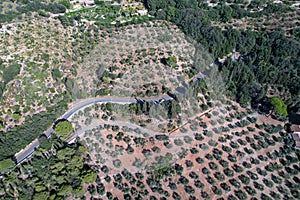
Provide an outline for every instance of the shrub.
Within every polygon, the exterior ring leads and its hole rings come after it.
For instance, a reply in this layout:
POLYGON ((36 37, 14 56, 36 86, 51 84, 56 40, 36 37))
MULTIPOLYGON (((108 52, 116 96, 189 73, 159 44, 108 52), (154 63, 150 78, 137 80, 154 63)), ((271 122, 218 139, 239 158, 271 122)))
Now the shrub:
POLYGON ((255 188, 261 190, 259 191, 263 191, 264 190, 264 186, 263 185, 258 183, 259 182, 254 181, 253 184, 255 188))
POLYGON ((142 180, 144 179, 144 175, 142 173, 138 172, 136 172, 135 175, 137 179, 142 180))
POLYGON ((97 183, 96 189, 98 194, 101 196, 105 194, 105 187, 103 183, 99 183, 98 185, 97 183))
POLYGON ((265 194, 263 192, 261 195, 261 200, 272 200, 272 198, 271 198, 265 194))
POLYGON ((226 176, 231 177, 234 175, 234 171, 228 168, 225 168, 223 171, 226 176))
POLYGON ((183 141, 180 139, 175 139, 174 141, 175 145, 180 146, 184 145, 183 144, 183 141))
POLYGON ((155 138, 160 141, 167 140, 169 140, 169 137, 166 135, 155 135, 155 138))
POLYGON ((257 170, 257 173, 263 176, 266 176, 267 175, 267 171, 265 170, 263 170, 259 168, 255 169, 257 170))
POLYGON ((203 134, 208 137, 212 137, 213 133, 212 131, 204 131, 203 134))
POLYGON ((223 181, 225 178, 225 176, 219 172, 217 172, 214 174, 215 178, 216 178, 220 181, 223 181))
POLYGON ((238 181, 234 179, 230 179, 229 181, 234 187, 239 188, 241 187, 241 185, 238 181))
POLYGON ((266 164, 265 168, 267 171, 272 172, 274 171, 274 167, 272 163, 271 163, 267 165, 266 164))
POLYGON ((215 170, 219 169, 218 168, 218 165, 217 165, 213 162, 209 162, 209 165, 210 169, 215 170))
POLYGON ((233 162, 237 162, 237 160, 236 156, 232 155, 230 155, 227 157, 229 161, 233 162))
POLYGON ((228 162, 224 160, 220 160, 219 162, 222 166, 223 167, 225 168, 229 166, 229 163, 228 162))
POLYGON ((229 147, 224 145, 222 145, 222 150, 228 153, 231 153, 232 151, 233 150, 229 147))
POLYGON ((204 188, 204 184, 198 180, 196 180, 195 179, 194 184, 196 187, 201 189, 204 188))
POLYGON ((171 182, 170 182, 168 186, 171 190, 177 190, 177 185, 175 183, 171 182))
POLYGON ((206 150, 210 147, 206 144, 199 144, 199 145, 202 150, 206 150))
POLYGON ((173 198, 176 200, 181 200, 182 199, 180 195, 176 192, 174 191, 172 195, 172 199, 173 198))
POLYGON ((202 170, 202 173, 206 175, 210 174, 209 168, 208 170, 205 166, 202 170))
POLYGON ((59 69, 58 68, 54 68, 53 70, 52 68, 51 75, 52 73, 52 78, 55 80, 59 80, 61 78, 61 74, 59 69))
POLYGON ((220 195, 222 194, 222 189, 221 191, 218 187, 214 186, 213 185, 212 190, 215 194, 220 195))
POLYGON ((196 133, 194 137, 195 137, 196 140, 201 141, 205 138, 199 133, 196 133))
POLYGON ((262 155, 260 155, 259 154, 258 159, 262 161, 267 161, 268 159, 268 158, 262 155))
POLYGON ((179 183, 180 183, 184 185, 187 185, 189 182, 189 180, 183 176, 180 176, 179 181, 178 179, 179 183))
POLYGON ((198 149, 197 149, 194 147, 190 149, 190 151, 192 154, 196 154, 199 153, 198 149))
POLYGON ((276 193, 273 191, 271 191, 270 194, 271 197, 272 195, 273 199, 278 200, 282 199, 281 198, 281 196, 277 193, 276 193))
POLYGON ((202 158, 198 157, 195 159, 197 163, 201 164, 205 162, 204 161, 202 158))
POLYGON ((214 185, 216 181, 211 177, 209 175, 206 179, 208 183, 211 183, 209 184, 214 185))
POLYGON ((15 162, 14 164, 13 160, 9 159, 4 159, 6 160, 1 160, 0 163, 0 174, 3 174, 8 172, 14 168, 15 166, 15 162))
POLYGON ((214 148, 213 151, 214 154, 222 155, 223 153, 221 150, 214 148))
POLYGON ((130 146, 132 145, 128 145, 126 149, 126 152, 129 154, 133 154, 134 153, 134 149, 130 146))
POLYGON ((264 178, 263 181, 263 182, 266 186, 270 188, 274 186, 272 185, 274 185, 272 181, 269 180, 264 178))
POLYGON ((271 179, 275 182, 273 183, 280 184, 282 183, 282 179, 280 177, 276 176, 273 174, 271 174, 271 179))
POLYGON ((101 167, 101 171, 107 174, 109 172, 109 168, 105 165, 101 167))
POLYGON ((61 137, 62 141, 63 140, 67 139, 70 135, 70 132, 71 134, 73 128, 71 122, 67 121, 62 121, 58 122, 55 126, 54 130, 55 134, 56 134, 61 137))
POLYGON ((247 199, 247 194, 241 190, 236 190, 238 191, 234 191, 234 193, 238 198, 238 199, 242 200, 247 199))
POLYGON ((250 177, 252 180, 258 180, 258 178, 257 174, 250 171, 247 171, 247 173, 250 177))
POLYGON ((230 144, 231 147, 235 149, 238 149, 239 147, 239 145, 235 142, 231 141, 230 144))
POLYGON ((192 138, 188 136, 184 136, 184 139, 185 143, 190 144, 192 143, 193 139, 192 138))
POLYGON ((195 189, 192 187, 188 185, 186 185, 185 184, 184 189, 188 194, 194 194, 195 193, 195 189))
POLYGON ((119 168, 121 167, 122 163, 119 159, 117 159, 113 161, 113 163, 114 167, 119 168))
POLYGON ((217 142, 214 140, 210 140, 209 139, 208 144, 213 147, 217 146, 217 142))
POLYGON ((238 176, 238 177, 241 181, 243 184, 248 185, 250 182, 250 178, 246 176, 243 174, 241 175, 238 176))
POLYGON ((214 157, 210 154, 207 154, 206 153, 205 158, 209 160, 213 160, 214 157))
POLYGON ((270 98, 270 102, 274 107, 274 109, 277 114, 282 116, 285 117, 286 117, 288 113, 287 112, 287 106, 280 98, 276 97, 272 97, 270 98))
POLYGON ((243 166, 247 168, 251 168, 251 164, 245 161, 242 163, 243 166))
POLYGON ((171 67, 176 67, 177 63, 177 58, 175 56, 171 56, 163 60, 163 63, 171 67))
POLYGON ((199 175, 193 171, 192 170, 189 174, 189 176, 193 179, 199 179, 199 175))
POLYGON ((201 193, 201 197, 205 199, 209 198, 209 194, 203 191, 201 193))
POLYGON ((226 139, 222 136, 221 135, 218 139, 219 142, 224 143, 226 142, 226 139))
POLYGON ((245 146, 247 143, 245 140, 239 139, 237 140, 240 145, 245 146))
POLYGON ((222 189, 223 189, 227 192, 231 191, 231 189, 229 185, 225 183, 221 183, 220 185, 222 189))
POLYGON ((185 163, 188 168, 195 166, 194 165, 192 161, 188 160, 186 160, 185 163))
POLYGON ((19 64, 13 63, 11 64, 3 70, 2 79, 4 83, 5 84, 6 84, 15 78, 20 72, 21 65, 19 64))

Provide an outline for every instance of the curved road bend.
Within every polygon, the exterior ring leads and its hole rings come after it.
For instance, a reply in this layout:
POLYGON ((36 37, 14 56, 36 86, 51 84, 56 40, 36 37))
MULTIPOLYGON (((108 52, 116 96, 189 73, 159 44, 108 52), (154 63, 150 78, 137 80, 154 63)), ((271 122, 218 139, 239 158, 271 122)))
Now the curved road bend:
MULTIPOLYGON (((126 104, 142 102, 149 102, 160 103, 160 101, 165 100, 172 100, 173 98, 167 95, 161 97, 151 98, 144 100, 139 100, 132 98, 112 97, 102 97, 90 99, 86 101, 80 103, 64 113, 61 118, 64 119, 68 119, 73 114, 82 108, 93 104, 100 103, 109 103, 126 104)), ((39 147, 39 143, 38 139, 35 139, 35 140, 15 155, 16 163, 18 164, 24 160, 28 157, 39 147)), ((44 135, 48 138, 50 137, 54 130, 51 126, 49 129, 44 132, 44 135)))
MULTIPOLYGON (((135 103, 148 102, 160 103, 163 101, 167 100, 171 100, 174 98, 168 95, 165 95, 161 97, 148 98, 143 100, 141 100, 134 98, 111 97, 101 97, 90 99, 87 100, 78 104, 64 113, 61 118, 63 119, 67 119, 73 114, 80 109, 89 105, 97 103, 108 103, 108 102, 112 103, 125 104, 135 103)), ((17 164, 21 163, 24 160, 31 155, 32 155, 35 150, 39 147, 39 143, 38 138, 37 138, 14 156, 17 164)), ((48 138, 50 137, 54 130, 51 126, 49 129, 44 132, 44 135, 48 138)), ((203 78, 207 75, 200 73, 193 78, 193 82, 197 81, 203 78)))

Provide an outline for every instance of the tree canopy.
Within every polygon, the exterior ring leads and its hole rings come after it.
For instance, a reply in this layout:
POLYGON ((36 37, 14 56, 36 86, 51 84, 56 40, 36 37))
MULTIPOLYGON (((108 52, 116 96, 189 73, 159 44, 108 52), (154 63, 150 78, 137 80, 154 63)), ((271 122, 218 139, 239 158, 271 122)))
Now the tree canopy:
POLYGON ((71 131, 72 133, 73 128, 71 122, 67 121, 60 121, 62 122, 58 122, 55 126, 54 130, 55 134, 57 134, 60 138, 61 136, 62 140, 67 139, 70 135, 71 131))
POLYGON ((274 107, 274 109, 277 114, 282 116, 285 117, 288 115, 287 110, 287 106, 280 98, 276 97, 272 97, 270 98, 270 102, 274 107))
POLYGON ((0 161, 0 174, 2 174, 8 172, 15 167, 15 163, 10 159, 7 159, 0 161))

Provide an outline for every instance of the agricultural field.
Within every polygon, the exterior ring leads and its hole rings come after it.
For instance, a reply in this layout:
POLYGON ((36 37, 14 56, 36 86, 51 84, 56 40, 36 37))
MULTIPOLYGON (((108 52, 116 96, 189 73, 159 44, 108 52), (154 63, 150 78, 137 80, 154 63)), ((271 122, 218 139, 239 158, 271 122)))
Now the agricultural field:
POLYGON ((300 117, 300 86, 298 65, 300 52, 299 37, 299 1, 237 0, 216 1, 176 0, 163 1, 159 0, 70 1, 66 0, 2 0, 0 7, 0 200, 21 199, 50 200, 63 199, 141 199, 160 200, 167 199, 186 200, 203 199, 234 200, 254 199, 273 200, 286 199, 293 200, 300 199, 299 141, 292 137, 300 122, 292 122, 292 116, 300 117))
POLYGON ((204 199, 221 198, 225 196, 229 199, 247 199, 253 197, 265 199, 299 198, 300 193, 296 189, 299 182, 297 176, 299 172, 298 159, 295 152, 283 142, 289 140, 283 128, 283 123, 277 121, 258 114, 250 110, 241 108, 237 104, 224 99, 222 105, 209 114, 190 122, 187 128, 183 128, 170 135, 161 135, 149 136, 131 128, 114 125, 95 126, 89 130, 81 132, 80 138, 87 147, 90 157, 88 162, 98 170, 98 177, 96 182, 86 188, 85 198, 116 198, 120 199, 127 198, 144 198, 157 199, 161 198, 184 199, 196 199, 200 197, 204 199), (196 124, 201 129, 193 129, 196 124))
MULTIPOLYGON (((205 103, 207 101, 204 97, 205 93, 200 95, 194 94, 194 88, 188 85, 196 77, 209 66, 210 58, 204 59, 205 53, 195 49, 192 44, 186 40, 183 34, 176 26, 160 21, 152 21, 152 22, 135 25, 111 33, 97 46, 94 49, 78 68, 78 75, 75 80, 79 94, 83 94, 87 97, 106 95, 123 98, 135 98, 145 100, 162 96, 168 96, 168 92, 177 94, 178 101, 170 105, 165 102, 160 105, 156 103, 149 104, 145 108, 141 108, 137 105, 121 106, 113 105, 110 111, 116 120, 121 119, 125 122, 130 121, 140 125, 151 127, 152 130, 169 131, 185 123, 191 117, 195 117, 199 114, 204 111, 198 101, 201 97, 205 103), (147 109, 147 114, 140 110, 147 109), (168 118, 171 114, 173 119, 168 118), (169 109, 173 109, 172 113, 169 109)), ((106 116, 98 114, 93 109, 93 113, 89 116, 96 116, 93 120, 101 119, 106 116)), ((92 122, 84 115, 82 120, 92 122)), ((79 119, 79 125, 81 128, 82 124, 79 119)), ((221 91, 215 91, 216 94, 221 91)))
POLYGON ((94 90, 100 86, 107 89, 109 94, 119 96, 136 96, 140 97, 151 96, 157 96, 161 94, 165 94, 168 88, 176 88, 182 86, 182 82, 191 78, 201 71, 192 66, 195 50, 192 44, 186 41, 183 33, 177 28, 165 22, 150 22, 138 25, 131 25, 123 29, 121 28, 117 31, 107 35, 105 39, 99 43, 84 61, 81 66, 78 73, 79 77, 77 81, 79 86, 85 86, 82 90, 92 94, 96 92, 101 93, 101 91, 94 90), (176 60, 171 61, 172 58, 176 60), (91 77, 88 79, 85 77, 91 77))

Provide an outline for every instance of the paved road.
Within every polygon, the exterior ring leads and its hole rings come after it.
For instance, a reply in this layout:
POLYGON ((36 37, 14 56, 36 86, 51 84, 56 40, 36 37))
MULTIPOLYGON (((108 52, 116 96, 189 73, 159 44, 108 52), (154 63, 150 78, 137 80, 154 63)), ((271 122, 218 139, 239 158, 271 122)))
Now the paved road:
MULTIPOLYGON (((116 97, 101 97, 89 99, 82 102, 76 105, 72 108, 67 111, 62 115, 61 119, 68 119, 73 114, 77 111, 84 107, 97 103, 108 103, 127 104, 136 103, 151 102, 159 104, 160 103, 164 101, 173 100, 175 96, 171 95, 165 95, 163 96, 144 99, 116 97)), ((32 143, 27 146, 15 155, 15 159, 17 164, 21 163, 24 160, 28 157, 32 155, 35 150, 39 147, 39 143, 38 139, 35 139, 32 143)), ((48 139, 54 131, 52 127, 51 127, 43 133, 48 139)), ((203 78, 207 75, 200 73, 193 78, 193 82, 197 81, 203 78)), ((144 132, 146 132, 151 135, 150 130, 148 130, 144 132)), ((139 130, 143 130, 143 128, 138 126, 139 130)), ((120 127, 123 124, 119 124, 120 127)), ((154 133, 152 134, 156 134, 158 133, 154 133)))
MULTIPOLYGON (((93 104, 100 103, 108 103, 125 104, 138 103, 149 102, 160 103, 163 101, 172 100, 173 98, 168 95, 164 95, 166 96, 151 98, 145 99, 145 100, 133 98, 110 97, 102 97, 90 99, 87 100, 78 104, 69 110, 67 111, 62 115, 61 119, 69 119, 69 117, 82 108, 93 104)), ((38 139, 35 139, 34 141, 18 153, 15 155, 16 163, 18 164, 24 160, 28 157, 39 147, 39 143, 38 139)), ((52 127, 43 133, 48 138, 52 135, 53 131, 54 131, 52 127)), ((122 126, 126 124, 118 124, 122 126)))

